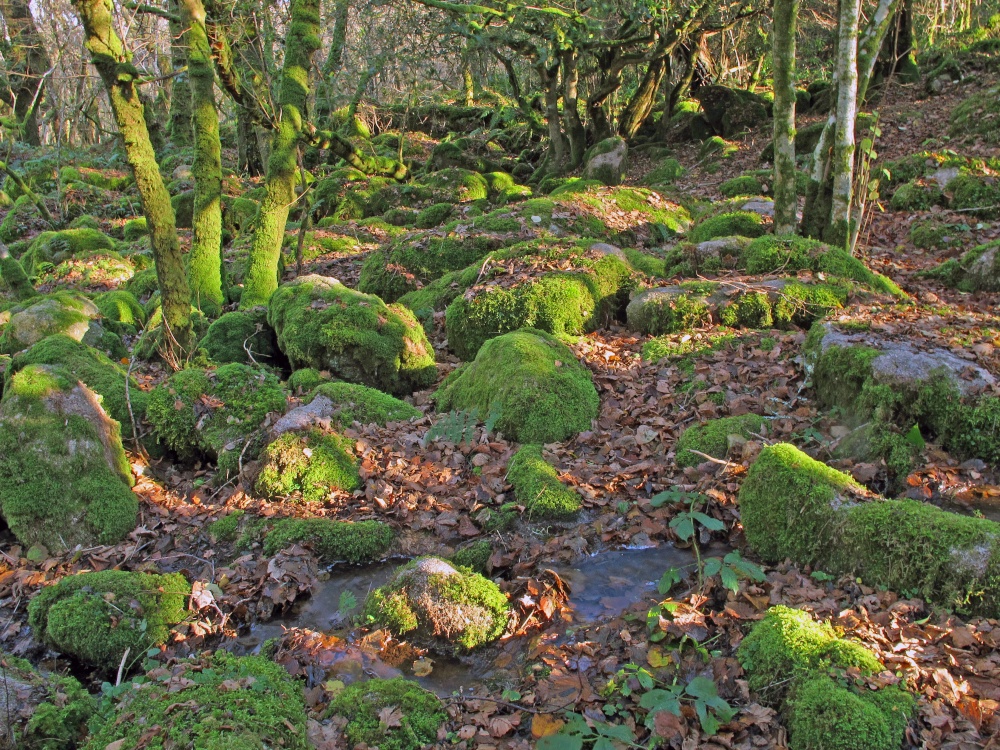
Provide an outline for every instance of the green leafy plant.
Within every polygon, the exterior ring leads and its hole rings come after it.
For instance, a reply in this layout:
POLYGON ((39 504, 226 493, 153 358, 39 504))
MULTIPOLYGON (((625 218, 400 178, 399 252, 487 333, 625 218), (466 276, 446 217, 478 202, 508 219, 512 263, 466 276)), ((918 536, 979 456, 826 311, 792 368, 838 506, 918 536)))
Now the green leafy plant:
POLYGON ((535 744, 536 750, 580 750, 586 745, 594 750, 612 750, 617 747, 616 743, 623 743, 630 747, 642 747, 635 743, 635 732, 627 726, 611 724, 587 719, 582 715, 570 712, 565 715, 566 724, 556 733, 542 738, 535 744))
MULTIPOLYGON (((431 442, 438 439, 442 439, 455 444, 467 443, 471 445, 475 438, 475 429, 479 421, 479 413, 477 408, 465 410, 454 410, 447 413, 435 424, 426 433, 422 444, 424 448, 431 442)), ((484 433, 487 437, 491 433, 502 415, 499 403, 494 403, 484 422, 484 433)))

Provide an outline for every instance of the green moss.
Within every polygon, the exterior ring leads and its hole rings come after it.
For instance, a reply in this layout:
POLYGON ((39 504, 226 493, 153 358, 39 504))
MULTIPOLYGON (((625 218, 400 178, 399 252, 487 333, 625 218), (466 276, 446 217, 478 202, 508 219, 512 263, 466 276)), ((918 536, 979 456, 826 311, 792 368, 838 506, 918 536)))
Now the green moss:
POLYGON ((711 310, 706 299, 696 291, 671 292, 657 293, 653 290, 638 297, 629 305, 629 325, 634 330, 653 335, 676 333, 709 324, 711 320, 711 310))
POLYGON ((28 196, 22 195, 15 200, 13 205, 0 223, 0 241, 8 243, 18 240, 31 228, 32 221, 37 215, 37 208, 28 196))
POLYGON ((336 382, 320 384, 305 402, 309 403, 318 396, 322 396, 330 400, 337 408, 333 416, 343 427, 350 427, 356 422, 365 425, 373 423, 383 426, 389 422, 402 421, 421 416, 421 412, 411 405, 375 389, 351 383, 336 382))
POLYGON ((27 365, 11 378, 4 389, 4 398, 0 406, 0 510, 10 530, 25 545, 41 544, 51 551, 119 542, 134 529, 139 504, 131 491, 132 475, 122 446, 119 425, 110 420, 98 428, 84 415, 93 408, 87 402, 95 397, 91 392, 78 390, 77 379, 64 368, 45 365, 27 365))
POLYGON ((145 310, 132 293, 123 289, 117 289, 95 295, 94 301, 100 312, 104 323, 111 330, 122 335, 135 335, 145 324, 147 318, 145 310))
POLYGON ((393 393, 402 393, 429 386, 437 377, 432 349, 422 328, 409 310, 397 305, 387 306, 377 297, 354 291, 334 280, 316 276, 303 276, 280 287, 270 301, 268 321, 275 330, 279 345, 295 369, 306 367, 329 371, 334 375, 349 381, 358 382, 393 393))
POLYGON ((731 143, 716 135, 713 135, 703 142, 699 150, 699 158, 703 160, 713 157, 725 159, 730 157, 737 153, 740 148, 735 144, 731 143))
POLYGON ((165 750, 175 747, 194 747, 205 750, 263 750, 280 747, 286 750, 308 750, 307 720, 301 685, 281 666, 259 656, 234 657, 221 649, 200 660, 177 663, 169 670, 128 691, 118 699, 113 711, 109 710, 93 723, 92 734, 81 750, 103 750, 120 740, 123 747, 165 750))
POLYGON ((101 251, 114 250, 114 240, 98 230, 84 228, 45 232, 38 235, 33 241, 27 252, 20 259, 23 267, 29 276, 37 276, 42 263, 59 263, 75 256, 101 251))
POLYGON ((690 233, 689 238, 691 242, 698 243, 719 237, 734 236, 740 236, 754 238, 765 234, 766 230, 761 216, 757 213, 746 211, 732 211, 712 216, 696 225, 690 233))
POLYGON ((642 180, 644 184, 655 185, 670 185, 683 176, 685 170, 677 160, 673 158, 667 158, 660 162, 660 164, 647 174, 642 180))
POLYGON ((127 220, 123 227, 123 239, 127 242, 134 242, 148 235, 149 232, 145 216, 133 219, 127 220))
POLYGON ((557 335, 577 335, 594 330, 607 320, 614 317, 623 302, 624 293, 631 285, 632 269, 617 256, 608 254, 595 260, 580 255, 566 259, 580 270, 548 272, 512 286, 486 284, 474 287, 452 301, 446 311, 446 328, 449 346, 460 358, 467 360, 474 358, 484 342, 497 335, 524 328, 533 328, 557 335))
POLYGON ((430 229, 438 226, 448 220, 452 213, 454 206, 450 203, 436 203, 424 209, 418 213, 415 222, 415 226, 419 229, 430 229))
POLYGON ((665 335, 653 338, 644 343, 642 350, 642 359, 649 361, 657 361, 667 357, 683 357, 685 361, 690 362, 694 358, 721 349, 737 339, 733 333, 723 331, 706 333, 696 338, 665 335))
POLYGON ((411 226, 417 221, 418 212, 412 209, 404 207, 395 207, 390 209, 383 214, 383 218, 388 224, 399 227, 411 226))
POLYGON ((138 299, 147 299, 154 294, 158 292, 158 283, 155 268, 152 268, 137 272, 134 276, 125 283, 124 288, 131 293, 138 299))
POLYGON ((431 173, 425 180, 425 184, 440 196, 440 200, 446 200, 453 203, 465 203, 487 198, 489 190, 487 180, 481 175, 466 169, 450 168, 431 173))
POLYGON ((732 198, 740 196, 754 196, 762 194, 761 184, 757 177, 750 175, 743 175, 725 181, 719 185, 719 192, 724 196, 728 198, 732 198))
POLYGON ((288 390, 295 395, 304 395, 310 393, 320 385, 330 380, 330 377, 313 368, 303 368, 293 372, 289 377, 286 384, 288 390))
POLYGON ((85 228, 97 230, 100 230, 100 225, 97 219, 89 215, 85 214, 75 218, 69 223, 69 228, 85 228))
POLYGON ((363 744, 383 750, 418 750, 436 742, 438 729, 448 718, 439 699, 413 682, 402 678, 388 679, 372 679, 350 685, 331 701, 328 714, 346 718, 345 735, 352 746, 363 744), (400 712, 399 726, 388 726, 381 718, 386 709, 400 712))
POLYGON ((209 457, 216 458, 229 446, 239 450, 247 436, 254 432, 269 412, 284 412, 285 395, 276 376, 266 371, 234 362, 212 370, 193 368, 175 373, 151 392, 146 415, 160 441, 183 458, 209 457))
POLYGON ((765 422, 763 417, 753 414, 746 414, 711 420, 705 423, 688 427, 681 435, 676 446, 676 462, 680 467, 693 466, 701 463, 706 459, 691 452, 692 449, 720 459, 725 458, 729 451, 729 435, 737 435, 748 440, 753 438, 754 433, 760 434, 765 422))
POLYGON ((267 323, 267 312, 265 308, 252 309, 227 312, 212 323, 199 343, 199 348, 205 349, 210 359, 219 364, 239 363, 248 364, 252 362, 265 365, 272 365, 281 360, 274 332, 267 323))
POLYGON ((393 539, 392 529, 380 521, 364 521, 353 523, 322 518, 305 519, 285 519, 278 521, 264 539, 263 551, 268 557, 293 544, 310 544, 324 562, 344 561, 354 564, 374 561, 385 556, 393 539))
POLYGON ((365 601, 364 615, 368 621, 388 628, 396 634, 430 642, 440 649, 469 651, 494 641, 501 636, 506 628, 509 610, 508 600, 495 583, 479 574, 456 569, 440 558, 421 558, 402 567, 388 584, 372 592, 365 601))
POLYGON ((490 557, 492 556, 493 550, 491 543, 485 539, 480 539, 457 550, 451 559, 455 566, 466 568, 478 573, 485 574, 487 570, 490 557))
POLYGON ((814 460, 787 444, 766 447, 751 469, 740 491, 741 516, 748 541, 761 558, 772 563, 787 558, 831 572, 857 574, 868 584, 900 592, 914 592, 932 602, 996 617, 1000 587, 1000 525, 983 519, 961 516, 910 500, 895 501, 878 498, 859 502, 865 493, 850 477, 814 460))
POLYGON ((109 672, 117 669, 127 649, 138 661, 148 648, 160 646, 167 641, 170 627, 182 621, 186 616, 190 585, 181 574, 162 575, 111 570, 67 576, 54 585, 46 587, 29 603, 29 624, 49 646, 109 672))
POLYGON ((304 432, 287 432, 271 443, 265 448, 261 457, 262 467, 255 484, 255 492, 263 497, 280 498, 296 494, 305 502, 318 502, 323 500, 334 490, 350 492, 360 486, 361 482, 358 472, 358 462, 353 453, 353 441, 333 432, 326 433, 319 430, 309 430, 304 432))
POLYGON ((997 143, 1000 139, 1000 107, 998 103, 1000 99, 1000 86, 974 94, 957 106, 952 112, 950 132, 955 136, 974 137, 984 140, 988 143, 997 143))
POLYGON ((133 378, 129 383, 128 398, 126 394, 126 381, 127 373, 124 367, 110 359, 101 352, 66 335, 56 334, 42 340, 13 358, 8 377, 30 365, 59 365, 75 379, 81 381, 102 397, 102 406, 111 418, 119 422, 127 436, 132 437, 132 415, 137 424, 141 423, 146 413, 148 394, 140 389, 133 378), (129 410, 129 399, 131 403, 131 416, 129 410))
POLYGON ((473 362, 454 372, 444 381, 435 395, 438 411, 475 410, 479 418, 484 419, 492 413, 499 414, 494 425, 509 438, 525 443, 542 443, 559 442, 590 428, 591 420, 597 417, 599 401, 590 373, 567 347, 550 334, 526 328, 494 338, 484 344, 473 362))
POLYGON ((951 200, 948 206, 953 210, 959 210, 969 212, 979 216, 990 217, 1000 216, 1000 185, 995 177, 986 178, 972 175, 960 175, 949 183, 948 189, 951 193, 951 200))
POLYGON ((206 526, 206 530, 213 539, 220 542, 231 542, 237 539, 241 522, 245 515, 245 511, 237 509, 218 519, 210 523, 206 526))
POLYGON ((542 445, 524 445, 512 458, 508 467, 507 479, 513 485, 516 498, 526 509, 529 519, 563 519, 575 516, 582 504, 579 493, 563 484, 559 479, 557 471, 543 459, 542 445))
POLYGON ((893 194, 890 203, 891 208, 896 211, 912 211, 927 210, 936 205, 942 205, 944 201, 944 194, 936 184, 913 181, 900 185, 893 194))
POLYGON ((918 248, 927 249, 942 249, 962 245, 965 240, 963 230, 959 226, 940 222, 935 220, 926 220, 912 222, 909 232, 910 241, 918 248))

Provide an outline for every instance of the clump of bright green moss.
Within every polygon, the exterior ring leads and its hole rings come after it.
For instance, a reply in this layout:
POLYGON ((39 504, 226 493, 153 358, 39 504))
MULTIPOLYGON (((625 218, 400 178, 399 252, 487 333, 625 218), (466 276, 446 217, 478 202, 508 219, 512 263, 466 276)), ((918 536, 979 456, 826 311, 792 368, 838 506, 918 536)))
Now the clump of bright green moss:
POLYGON ((169 669, 159 669, 143 684, 136 684, 116 701, 116 705, 94 722, 92 734, 81 750, 103 750, 119 741, 122 748, 153 747, 188 747, 209 750, 261 750, 280 747, 284 750, 308 750, 307 718, 301 685, 281 666, 259 656, 235 657, 220 649, 210 656, 175 664, 169 669))
POLYGON ((581 507, 581 499, 578 493, 561 482, 554 467, 544 460, 542 453, 542 445, 524 445, 513 457, 509 463, 507 477, 514 488, 516 498, 524 506, 529 517, 534 520, 543 519, 562 519, 574 517, 581 507))
POLYGON ((134 335, 142 328, 146 321, 146 314, 145 310, 132 293, 124 289, 117 289, 95 295, 94 301, 100 312, 104 323, 109 329, 120 334, 134 335))
POLYGON ((368 424, 374 423, 384 427, 388 422, 402 421, 421 416, 421 411, 407 403, 373 388, 350 383, 337 382, 320 384, 307 399, 307 404, 320 395, 330 400, 336 407, 335 417, 343 427, 350 427, 353 423, 368 424))
POLYGON ((390 679, 372 679, 350 685, 332 700, 328 715, 344 717, 347 721, 345 735, 352 746, 363 744, 383 750, 418 750, 436 742, 438 729, 448 717, 438 697, 405 678, 390 679), (386 708, 402 713, 398 726, 387 726, 380 716, 386 708))
POLYGON ((696 243, 705 241, 718 237, 739 236, 755 238, 765 234, 766 230, 762 217, 758 213, 747 211, 733 211, 712 216, 697 224, 690 233, 689 240, 696 243))
POLYGON ((885 686, 876 691, 861 689, 847 676, 847 670, 857 670, 863 675, 873 675, 884 669, 876 657, 861 644, 838 637, 828 623, 815 622, 807 612, 777 606, 772 608, 739 645, 738 657, 747 674, 750 687, 769 705, 787 710, 791 750, 894 750, 900 746, 907 723, 916 703, 913 696, 899 686, 885 686))
POLYGON ((274 364, 280 355, 274 332, 267 323, 267 312, 265 308, 255 308, 251 310, 232 311, 225 313, 211 324, 200 342, 198 347, 205 349, 210 359, 218 364, 243 363, 274 364))
POLYGON ((735 435, 748 440, 752 438, 754 433, 760 433, 766 421, 763 417, 753 414, 746 414, 711 420, 705 423, 688 427, 677 440, 676 461, 680 467, 695 466, 705 461, 704 457, 691 453, 692 449, 719 459, 726 458, 730 447, 729 436, 735 435))
POLYGON ((777 562, 789 558, 799 563, 834 573, 851 573, 871 585, 897 591, 913 591, 931 602, 995 617, 1000 609, 1000 524, 983 519, 957 515, 913 500, 888 500, 870 496, 850 477, 811 458, 789 444, 777 444, 764 449, 751 468, 739 494, 741 517, 748 542, 764 561, 777 562))
POLYGON ((456 566, 470 569, 477 573, 486 574, 490 558, 493 552, 493 547, 487 539, 480 539, 457 550, 451 558, 451 562, 456 566))
POLYGON ((430 229, 438 226, 445 222, 451 215, 454 208, 453 204, 447 203, 436 203, 420 211, 415 220, 415 226, 419 229, 430 229))
POLYGON ((65 369, 57 366, 30 364, 17 371, 4 388, 4 397, 0 405, 0 511, 10 530, 25 545, 41 544, 51 551, 119 542, 134 529, 139 505, 131 490, 132 474, 122 446, 120 428, 98 405, 99 398, 65 369))
POLYGON ((890 203, 892 209, 896 211, 908 211, 927 210, 936 205, 942 205, 944 201, 944 194, 936 184, 913 181, 900 185, 893 194, 890 203))
POLYGON ((537 330, 525 329, 493 338, 484 344, 473 361, 450 374, 435 395, 438 411, 474 410, 480 420, 495 415, 495 427, 511 439, 526 443, 542 443, 559 442, 589 428, 598 411, 599 399, 590 373, 567 346, 548 334, 537 330))
POLYGON ((261 455, 262 467, 255 483, 255 492, 263 497, 278 498, 296 494, 305 502, 320 502, 334 490, 352 491, 360 485, 357 460, 353 453, 353 441, 335 432, 325 432, 315 429, 302 432, 286 432, 268 445, 261 455))
POLYGON ((760 195, 762 191, 761 184, 757 177, 750 175, 743 175, 725 181, 719 185, 719 191, 724 197, 731 198, 742 196, 753 196, 760 195))
POLYGON ((127 650, 137 661, 150 648, 165 644, 170 628, 185 619, 191 586, 179 573, 164 575, 110 570, 68 576, 51 586, 45 587, 29 604, 29 624, 49 646, 108 672, 118 668, 127 650))
POLYGON ((409 310, 397 305, 386 306, 378 297, 357 292, 329 278, 309 274, 279 287, 270 301, 268 321, 276 333, 279 345, 294 368, 307 367, 328 371, 348 381, 361 383, 392 393, 402 393, 429 386, 436 379, 433 351, 422 328, 409 310))
POLYGON ((183 458, 209 457, 216 458, 225 450, 240 451, 244 439, 258 428, 268 413, 283 411, 285 407, 285 395, 276 376, 267 371, 234 362, 212 370, 193 368, 175 373, 150 393, 146 415, 161 442, 183 458))
POLYGON ((372 592, 365 601, 364 614, 368 621, 386 627, 396 634, 427 643, 440 651, 471 650, 497 640, 506 629, 509 611, 508 600, 495 583, 479 574, 458 570, 441 558, 426 557, 414 561, 402 567, 388 584, 372 592))
POLYGON ((380 521, 363 521, 354 523, 323 518, 285 519, 278 521, 264 539, 263 550, 265 555, 270 556, 291 545, 305 543, 312 545, 320 558, 326 562, 344 561, 355 564, 377 560, 385 555, 394 537, 390 527, 380 521))
POLYGON ((237 509, 220 518, 208 524, 205 528, 215 541, 228 542, 235 541, 238 536, 239 528, 243 518, 245 517, 245 511, 237 509))

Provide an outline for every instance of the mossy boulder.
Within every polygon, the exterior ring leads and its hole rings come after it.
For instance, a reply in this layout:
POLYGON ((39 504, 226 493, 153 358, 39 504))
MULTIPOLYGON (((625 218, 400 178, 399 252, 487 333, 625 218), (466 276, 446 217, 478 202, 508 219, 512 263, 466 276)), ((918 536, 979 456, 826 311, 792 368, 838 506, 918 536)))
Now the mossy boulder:
POLYGON ((473 410, 481 420, 495 414, 495 427, 510 439, 525 443, 547 443, 563 441, 582 431, 589 429, 598 412, 599 400, 591 374, 566 345, 546 332, 524 329, 490 339, 481 348, 474 361, 451 373, 434 395, 438 411, 473 410))
POLYGON ((125 242, 135 242, 148 235, 149 232, 145 216, 127 220, 123 226, 122 235, 125 242))
POLYGON ((79 255, 94 253, 100 251, 111 251, 115 249, 114 240, 98 230, 86 228, 44 232, 35 237, 30 247, 20 259, 26 273, 30 276, 37 276, 43 263, 57 264, 79 255))
POLYGON ((307 404, 313 405, 322 398, 330 403, 329 416, 346 428, 357 422, 364 425, 374 423, 384 427, 388 422, 402 421, 421 416, 421 412, 410 404, 375 389, 352 383, 337 382, 320 384, 307 399, 307 404))
POLYGON ((358 461, 353 452, 353 441, 335 432, 313 428, 286 432, 267 445, 260 456, 261 466, 254 485, 256 495, 271 498, 294 496, 305 502, 318 502, 323 500, 333 491, 353 491, 361 485, 358 469, 358 461))
POLYGON ((580 510, 582 503, 578 492, 562 483, 555 468, 544 459, 542 445, 525 445, 516 452, 508 466, 507 478, 514 488, 515 497, 525 508, 529 519, 535 520, 572 518, 580 510))
POLYGON ((712 320, 712 309, 701 285, 695 288, 677 285, 643 290, 636 294, 626 308, 626 316, 630 330, 652 335, 658 335, 683 331, 710 324, 712 320))
POLYGON ((67 576, 52 586, 45 587, 29 604, 29 622, 33 629, 49 646, 109 673, 118 668, 127 650, 138 662, 147 650, 167 643, 170 627, 181 622, 186 616, 191 586, 180 573, 163 575, 113 570, 67 576))
MULTIPOLYGON (((43 264, 38 267, 34 276, 36 287, 41 290, 69 289, 78 292, 93 294, 114 289, 128 281, 135 274, 135 266, 131 259, 112 251, 100 251, 92 253, 83 253, 59 262, 53 265, 43 264)), ((144 256, 132 256, 139 259, 144 256)))
POLYGON ((993 176, 980 176, 964 174, 950 181, 948 188, 951 195, 948 205, 950 209, 958 211, 969 212, 975 215, 990 218, 1000 216, 1000 178, 993 176))
POLYGON ((584 157, 583 178, 590 180, 597 180, 606 185, 613 186, 620 185, 623 181, 627 168, 628 146, 624 138, 615 136, 598 142, 585 153, 584 157))
POLYGON ((93 725, 92 734, 81 750, 103 750, 121 741, 120 748, 157 747, 188 747, 209 750, 266 750, 279 747, 285 750, 309 750, 306 710, 301 685, 281 666, 259 656, 236 657, 220 650, 202 659, 178 662, 169 669, 155 669, 144 683, 134 683, 93 725))
POLYGON ((914 500, 888 500, 872 495, 849 476, 815 460, 788 444, 766 446, 752 466, 738 496, 746 538, 753 549, 765 562, 776 563, 786 559, 832 573, 856 575, 868 585, 900 592, 913 592, 933 603, 991 617, 1000 615, 1000 524, 979 518, 961 516, 914 500))
POLYGON ((29 197, 24 195, 15 198, 13 205, 8 211, 0 225, 0 242, 11 243, 17 241, 32 228, 33 224, 41 220, 36 207, 29 197))
POLYGON ((688 238, 691 242, 698 243, 720 237, 739 236, 753 238, 759 237, 767 232, 767 228, 760 214, 752 211, 739 210, 710 216, 696 224, 689 234, 688 238))
POLYGON ((950 133, 954 136, 981 139, 988 143, 1000 143, 1000 86, 996 86, 991 89, 974 94, 958 105, 953 111, 951 117, 950 133))
POLYGON ((385 679, 375 678, 352 684, 339 693, 331 702, 327 715, 341 717, 347 720, 344 733, 351 746, 365 745, 383 750, 419 750, 436 742, 439 728, 448 718, 440 699, 414 682, 403 678, 385 679), (386 710, 402 714, 397 722, 387 724, 382 718, 386 710))
POLYGON ((388 584, 372 592, 365 601, 364 616, 369 622, 387 628, 398 636, 403 636, 441 652, 469 651, 497 640, 506 630, 509 612, 508 600, 495 583, 479 574, 461 571, 440 558, 424 557, 403 566, 388 584))
POLYGON ((99 321, 101 316, 98 306, 84 296, 67 292, 57 292, 50 295, 32 298, 9 308, 10 318, 0 334, 0 353, 13 354, 55 334, 63 334, 118 357, 126 353, 120 338, 103 328, 99 321))
POLYGON ((218 460, 224 452, 241 452, 248 437, 257 430, 268 413, 285 411, 286 397, 277 377, 268 371, 233 362, 213 370, 193 368, 175 373, 150 392, 146 416, 159 440, 183 459, 209 458, 218 460))
POLYGON ((1000 261, 997 254, 1000 249, 1000 239, 989 243, 975 247, 956 259, 951 259, 925 273, 925 276, 938 279, 949 285, 966 292, 985 291, 989 292, 1000 291, 1000 261))
POLYGON ((900 747, 907 724, 916 704, 915 698, 900 686, 888 685, 876 690, 860 689, 846 672, 850 670, 869 676, 882 671, 883 667, 876 657, 861 644, 838 637, 829 624, 815 622, 807 612, 777 606, 772 607, 741 643, 737 655, 748 676, 750 686, 766 704, 786 710, 791 750, 895 750, 900 747))
POLYGON ((53 551, 120 542, 135 527, 138 504, 131 490, 132 474, 122 446, 119 424, 108 416, 100 404, 100 397, 62 367, 35 364, 24 367, 8 381, 0 407, 0 513, 15 536, 27 547, 38 543, 53 551))
POLYGON ((738 135, 767 121, 770 115, 770 103, 763 97, 749 91, 716 85, 701 87, 695 95, 702 107, 703 116, 715 134, 724 138, 730 138, 738 135))
POLYGON ((665 158, 656 167, 645 175, 642 179, 642 184, 646 184, 655 186, 664 185, 671 185, 683 175, 685 170, 677 159, 673 158, 665 158))
MULTIPOLYGON (((937 439, 943 447, 963 458, 980 458, 990 463, 1000 460, 1000 399, 989 394, 997 381, 990 372, 947 349, 915 345, 905 339, 895 338, 868 331, 851 331, 830 323, 816 323, 807 340, 804 355, 813 378, 819 402, 826 406, 838 406, 853 423, 871 422, 905 434, 916 424, 924 436, 937 439)), ((892 450, 891 440, 884 450, 892 450)))
POLYGON ((313 367, 352 382, 358 382, 392 393, 406 393, 431 385, 437 376, 432 349, 421 326, 406 308, 396 305, 387 306, 377 297, 349 289, 335 279, 308 274, 280 286, 269 302, 268 321, 275 331, 281 349, 294 367, 313 367))
POLYGON ((145 415, 148 393, 140 389, 134 378, 129 381, 126 389, 127 371, 119 362, 115 362, 99 351, 63 334, 57 334, 43 339, 13 358, 8 373, 8 377, 30 365, 45 365, 58 366, 74 379, 79 380, 101 397, 101 405, 110 417, 120 424, 125 435, 132 437, 132 420, 141 423, 145 415))
POLYGON ((73 750, 87 733, 87 723, 97 709, 97 702, 73 676, 43 675, 25 660, 0 651, 4 688, 0 695, 0 735, 6 739, 17 738, 18 746, 30 750, 73 750))
POLYGON ((305 395, 310 393, 317 387, 322 384, 331 380, 329 373, 323 373, 313 368, 301 368, 291 373, 287 379, 286 386, 292 395, 305 395))
POLYGON ((247 310, 232 311, 225 313, 212 323, 199 343, 199 348, 205 349, 210 359, 219 364, 238 363, 249 364, 253 362, 263 365, 273 365, 280 364, 283 358, 279 350, 275 333, 267 322, 267 309, 263 307, 247 310))
POLYGON ((940 187, 933 183, 928 183, 921 181, 912 181, 900 185, 893 194, 890 203, 891 208, 896 211, 922 211, 938 205, 944 205, 945 197, 940 187))
POLYGON ((391 527, 379 521, 363 521, 354 523, 323 518, 305 519, 284 519, 277 522, 264 538, 263 551, 265 555, 270 556, 294 544, 306 544, 311 545, 322 561, 329 563, 341 561, 356 564, 375 561, 385 556, 389 549, 394 536, 391 527))
POLYGON ((695 466, 705 461, 704 457, 692 452, 693 449, 718 459, 724 459, 728 454, 732 444, 731 436, 735 436, 742 441, 752 439, 755 433, 759 435, 766 421, 763 417, 753 414, 745 414, 712 420, 702 424, 692 426, 685 429, 678 440, 676 450, 676 462, 680 467, 695 466))
POLYGON ((135 335, 145 324, 147 317, 145 310, 133 293, 123 289, 103 292, 94 296, 93 301, 102 316, 102 324, 109 330, 120 335, 135 335))
POLYGON ((415 220, 415 226, 419 229, 430 229, 438 226, 444 223, 451 215, 454 209, 454 204, 445 202, 433 204, 419 212, 415 220))
POLYGON ((428 175, 424 182, 426 186, 432 190, 438 202, 466 203, 488 198, 489 189, 487 181, 480 173, 456 167, 444 169, 428 175))
POLYGON ((727 180, 719 185, 719 191, 724 197, 733 198, 740 196, 750 196, 762 194, 762 186, 760 181, 756 176, 750 175, 742 175, 737 177, 727 180))

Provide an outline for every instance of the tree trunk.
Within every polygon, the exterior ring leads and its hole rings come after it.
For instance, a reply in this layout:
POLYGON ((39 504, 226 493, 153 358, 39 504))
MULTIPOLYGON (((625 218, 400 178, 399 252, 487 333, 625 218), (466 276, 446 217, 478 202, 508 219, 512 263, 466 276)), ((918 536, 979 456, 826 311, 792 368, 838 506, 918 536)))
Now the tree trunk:
POLYGON ((50 69, 50 61, 36 26, 27 0, 0 0, 0 8, 11 42, 11 48, 4 51, 9 87, 7 99, 13 109, 23 140, 33 146, 41 145, 37 117, 38 104, 43 94, 44 74, 50 69))
POLYGON ((38 295, 17 259, 10 256, 7 246, 0 242, 0 278, 11 290, 17 300, 25 300, 38 295))
POLYGON ((461 69, 463 84, 463 102, 465 106, 473 106, 475 102, 475 82, 472 70, 471 60, 472 54, 471 44, 467 41, 461 55, 461 69))
POLYGON ((538 69, 545 95, 545 105, 546 117, 549 133, 549 146, 551 159, 548 160, 546 174, 551 175, 561 175, 566 171, 567 151, 567 144, 562 131, 560 114, 558 105, 560 99, 559 76, 559 63, 550 66, 540 62, 538 69))
POLYGON ((838 82, 838 95, 836 112, 837 124, 834 136, 831 173, 833 184, 830 224, 823 239, 835 246, 846 247, 851 231, 851 205, 853 196, 854 174, 855 130, 858 100, 858 33, 860 0, 841 0, 836 67, 836 74, 838 82))
POLYGON ((266 304, 278 286, 278 269, 283 238, 289 210, 295 199, 296 155, 304 124, 309 93, 309 74, 312 56, 320 47, 319 24, 319 0, 292 0, 283 71, 279 95, 280 119, 272 135, 271 150, 265 182, 265 192, 252 243, 241 304, 244 309, 266 304))
POLYGON ((774 105, 773 110, 774 144, 774 234, 794 234, 796 223, 797 196, 795 185, 795 174, 796 170, 794 140, 795 130, 796 30, 799 7, 799 0, 774 0, 772 35, 773 44, 774 105))
POLYGON ((224 301, 222 270, 222 230, 221 207, 222 183, 221 148, 219 133, 219 121, 214 92, 214 71, 210 47, 205 25, 206 13, 202 0, 180 0, 181 17, 184 24, 189 45, 188 58, 192 98, 193 130, 195 145, 193 172, 195 179, 192 244, 188 259, 188 278, 195 305, 210 318, 221 314, 224 301))
POLYGON ((637 133, 652 111, 656 96, 667 68, 666 57, 659 57, 650 62, 637 90, 625 108, 619 126, 619 134, 626 139, 631 139, 637 133))
POLYGON ((569 159, 568 170, 577 169, 582 163, 586 148, 586 131, 579 114, 579 96, 578 91, 579 81, 578 58, 574 51, 566 51, 563 56, 563 116, 569 151, 569 159))
POLYGON ((256 129, 247 109, 241 105, 237 104, 237 136, 238 158, 238 170, 252 177, 263 174, 263 163, 259 147, 256 129))
POLYGON ((163 182, 149 137, 141 103, 135 83, 138 73, 113 26, 111 0, 74 0, 74 5, 83 22, 86 46, 107 90, 112 111, 123 141, 127 160, 132 169, 149 229, 164 319, 171 334, 164 341, 172 350, 175 341, 183 354, 191 349, 193 342, 191 319, 191 296, 175 226, 175 219, 168 192, 163 182))
POLYGON ((331 43, 322 71, 320 91, 317 92, 316 113, 318 122, 325 123, 327 118, 333 110, 333 81, 341 69, 343 61, 343 55, 346 48, 347 30, 351 0, 335 0, 333 15, 333 29, 331 43))
MULTIPOLYGON (((188 72, 176 74, 172 79, 172 83, 167 132, 171 144, 178 148, 189 147, 192 143, 192 100, 188 72)), ((171 41, 170 54, 172 72, 178 71, 188 65, 188 44, 186 30, 179 21, 180 14, 177 0, 170 0, 169 4, 172 17, 168 22, 169 32, 171 41)))

